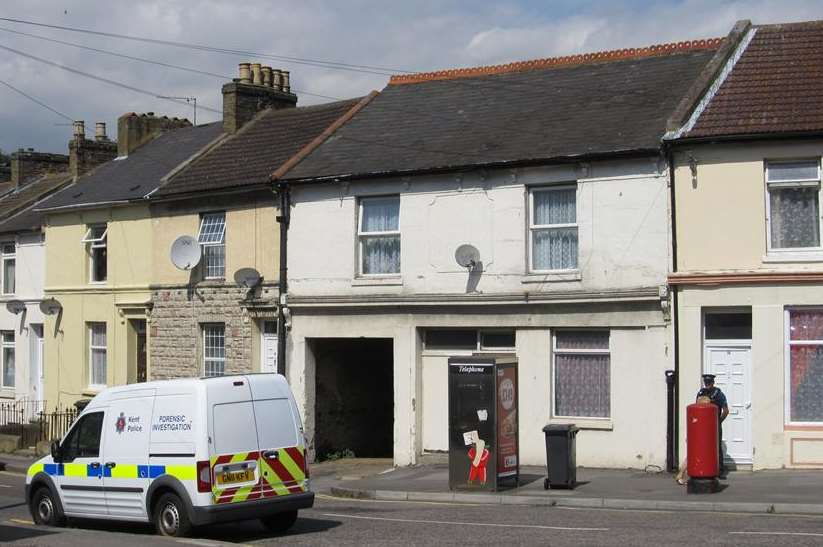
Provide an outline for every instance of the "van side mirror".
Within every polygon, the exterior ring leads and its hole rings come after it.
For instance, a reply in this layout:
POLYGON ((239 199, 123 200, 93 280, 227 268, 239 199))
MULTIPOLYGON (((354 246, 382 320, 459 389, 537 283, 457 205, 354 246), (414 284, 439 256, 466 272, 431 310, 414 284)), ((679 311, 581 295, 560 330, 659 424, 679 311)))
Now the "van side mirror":
POLYGON ((59 441, 55 440, 51 442, 50 448, 51 456, 55 463, 59 463, 62 458, 62 453, 59 441))

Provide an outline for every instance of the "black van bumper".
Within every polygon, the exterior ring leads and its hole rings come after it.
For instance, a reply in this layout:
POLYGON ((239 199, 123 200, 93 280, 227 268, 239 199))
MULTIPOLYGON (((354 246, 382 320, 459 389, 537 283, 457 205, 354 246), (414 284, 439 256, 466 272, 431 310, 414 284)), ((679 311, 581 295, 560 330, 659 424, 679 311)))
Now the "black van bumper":
POLYGON ((306 492, 279 497, 265 498, 242 502, 230 503, 222 505, 196 506, 192 507, 192 524, 197 526, 232 521, 247 520, 261 518, 289 511, 309 508, 313 506, 315 494, 311 492, 306 492))

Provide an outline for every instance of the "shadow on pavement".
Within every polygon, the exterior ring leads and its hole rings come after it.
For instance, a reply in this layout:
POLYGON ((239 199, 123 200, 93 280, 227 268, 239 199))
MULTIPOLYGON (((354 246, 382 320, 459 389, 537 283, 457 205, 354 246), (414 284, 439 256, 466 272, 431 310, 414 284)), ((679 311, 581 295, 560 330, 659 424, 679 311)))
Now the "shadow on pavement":
POLYGON ((0 525, 0 543, 8 542, 56 534, 56 532, 35 529, 23 527, 0 525))

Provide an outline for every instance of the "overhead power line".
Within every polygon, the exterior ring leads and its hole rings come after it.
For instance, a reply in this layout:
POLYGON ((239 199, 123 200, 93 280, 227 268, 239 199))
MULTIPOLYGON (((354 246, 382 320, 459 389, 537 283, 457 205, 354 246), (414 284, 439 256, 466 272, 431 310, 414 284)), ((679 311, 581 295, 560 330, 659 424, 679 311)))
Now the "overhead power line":
POLYGON ((400 73, 409 73, 414 71, 403 70, 385 67, 347 63, 307 58, 296 57, 224 48, 186 42, 165 40, 115 33, 58 25, 49 24, 26 20, 13 18, 0 17, 0 21, 29 25, 60 30, 135 41, 226 54, 256 57, 290 62, 309 66, 369 73, 379 75, 389 76, 400 73))
MULTIPOLYGON (((106 78, 102 77, 45 59, 6 46, 0 45, 0 49, 52 66, 98 81, 156 98, 160 93, 143 89, 106 78)), ((222 111, 206 106, 202 106, 199 108, 218 114, 222 114, 222 111)), ((189 107, 185 101, 173 99, 162 99, 184 106, 189 107)))
POLYGON ((54 108, 5 81, 1 80, 0 79, 0 83, 31 101, 46 109, 59 116, 73 123, 74 118, 57 110, 54 108))
MULTIPOLYGON (((216 73, 146 58, 138 57, 84 45, 51 38, 45 36, 23 32, 3 27, 0 27, 1 31, 54 43, 116 57, 139 62, 170 68, 196 74, 213 77, 223 80, 230 81, 232 77, 216 73)), ((299 89, 291 88, 296 92, 302 94, 333 100, 343 100, 339 98, 305 91, 299 89)))

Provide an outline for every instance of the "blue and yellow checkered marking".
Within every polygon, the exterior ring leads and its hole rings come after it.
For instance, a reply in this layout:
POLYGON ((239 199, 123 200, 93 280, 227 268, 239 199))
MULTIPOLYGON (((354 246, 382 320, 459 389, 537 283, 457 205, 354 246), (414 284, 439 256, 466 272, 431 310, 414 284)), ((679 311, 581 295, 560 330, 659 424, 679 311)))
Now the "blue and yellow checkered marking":
POLYGON ((120 464, 110 468, 102 465, 94 466, 87 464, 57 463, 59 464, 33 464, 28 471, 28 475, 32 476, 41 471, 51 476, 97 477, 132 479, 153 479, 166 474, 176 477, 181 480, 196 480, 196 466, 180 465, 152 465, 120 464))

